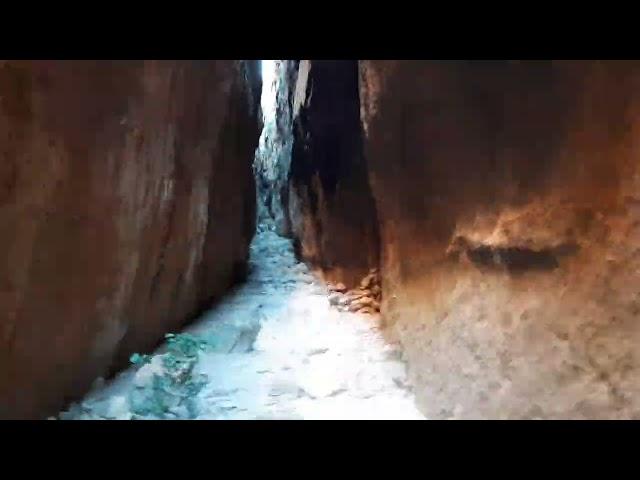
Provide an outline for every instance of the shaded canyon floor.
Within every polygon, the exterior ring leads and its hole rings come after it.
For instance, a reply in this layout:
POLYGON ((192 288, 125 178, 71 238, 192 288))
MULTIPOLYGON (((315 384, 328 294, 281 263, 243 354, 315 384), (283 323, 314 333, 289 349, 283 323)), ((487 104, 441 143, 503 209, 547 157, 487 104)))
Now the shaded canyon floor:
POLYGON ((417 410, 399 345, 386 339, 378 316, 338 311, 330 305, 326 285, 295 259, 291 241, 268 231, 256 234, 251 248, 250 273, 247 280, 180 335, 173 336, 151 356, 135 356, 136 364, 105 384, 98 382, 91 393, 59 415, 61 419, 424 419, 423 415, 417 410))

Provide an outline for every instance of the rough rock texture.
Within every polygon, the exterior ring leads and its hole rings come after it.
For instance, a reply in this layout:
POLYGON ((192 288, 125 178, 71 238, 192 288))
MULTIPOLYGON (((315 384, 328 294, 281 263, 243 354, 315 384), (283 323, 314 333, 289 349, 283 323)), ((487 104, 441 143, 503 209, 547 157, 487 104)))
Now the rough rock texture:
POLYGON ((303 60, 299 64, 293 107, 293 142, 290 172, 289 211, 292 232, 299 256, 320 268, 327 280, 344 282, 350 288, 357 285, 372 267, 377 267, 378 244, 375 208, 369 187, 365 162, 362 153, 362 132, 359 113, 358 86, 358 65, 356 61, 313 61, 303 60))
POLYGON ((640 418, 640 188, 637 159, 640 152, 640 63, 611 61, 477 62, 361 61, 360 66, 361 115, 366 134, 365 149, 380 226, 383 311, 403 342, 422 409, 428 418, 640 418))
POLYGON ((330 304, 335 306, 338 310, 356 312, 368 314, 379 313, 380 309, 380 303, 382 292, 379 280, 379 274, 377 269, 372 269, 361 281, 357 288, 348 291, 345 285, 341 283, 334 284, 328 283, 328 289, 331 293, 329 297, 330 304))
POLYGON ((64 403, 88 388, 94 378, 125 362, 129 352, 151 349, 165 332, 176 329, 242 274, 255 219, 255 192, 250 164, 259 134, 258 101, 260 82, 255 62, 217 61, 0 61, 0 249, 5 260, 0 266, 0 418, 32 418, 58 410, 64 403))
POLYGON ((271 88, 275 89, 275 114, 273 118, 265 119, 265 125, 262 132, 254 164, 254 168, 257 184, 258 206, 258 221, 261 225, 272 226, 277 233, 282 236, 291 236, 291 227, 289 213, 289 175, 293 140, 292 123, 293 96, 297 77, 298 64, 297 60, 276 61, 276 69, 274 83, 271 88))

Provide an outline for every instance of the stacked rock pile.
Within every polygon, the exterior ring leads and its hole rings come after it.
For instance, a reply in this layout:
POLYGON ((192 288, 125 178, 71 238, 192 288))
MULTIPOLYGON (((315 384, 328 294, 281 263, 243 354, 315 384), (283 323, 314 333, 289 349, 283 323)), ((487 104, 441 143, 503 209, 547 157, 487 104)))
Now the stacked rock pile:
POLYGON ((369 314, 374 314, 380 311, 381 290, 378 269, 371 269, 367 275, 360 282, 359 287, 348 291, 343 283, 329 284, 328 288, 330 292, 329 297, 330 304, 335 306, 341 311, 355 312, 369 314))

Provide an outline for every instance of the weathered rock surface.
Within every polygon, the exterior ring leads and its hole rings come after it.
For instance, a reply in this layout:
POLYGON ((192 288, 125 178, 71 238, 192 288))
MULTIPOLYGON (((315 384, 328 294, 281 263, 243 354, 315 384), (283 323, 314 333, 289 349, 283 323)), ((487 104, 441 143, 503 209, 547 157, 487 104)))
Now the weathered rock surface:
POLYGON ((254 164, 254 169, 257 182, 258 208, 258 223, 272 229, 282 236, 290 236, 291 228, 289 213, 289 175, 293 140, 292 121, 293 102, 298 68, 298 61, 294 60, 275 61, 275 73, 272 87, 275 91, 274 115, 266 119, 264 128, 262 132, 254 164))
POLYGON ((366 167, 363 155, 358 95, 358 65, 356 61, 312 61, 304 60, 299 62, 293 104, 293 140, 290 170, 289 211, 292 232, 299 256, 320 269, 328 281, 342 282, 352 289, 369 269, 377 266, 378 251, 377 224, 374 204, 369 187, 366 167))
POLYGON ((254 62, 212 61, 0 61, 0 245, 5 261, 0 268, 0 418, 32 418, 57 410, 70 399, 86 390, 93 379, 124 363, 132 351, 144 351, 154 346, 166 331, 174 330, 242 275, 255 222, 255 189, 250 165, 259 135, 258 104, 260 82, 254 62))
POLYGON ((640 418, 640 288, 640 189, 637 158, 640 147, 640 63, 607 61, 505 62, 364 61, 360 63, 361 116, 366 134, 365 151, 380 225, 382 282, 384 287, 383 312, 403 343, 421 407, 428 418, 640 418))
POLYGON ((331 292, 328 298, 330 305, 336 306, 337 310, 372 314, 380 312, 380 304, 382 292, 380 285, 380 279, 377 268, 373 268, 360 282, 359 287, 348 291, 343 284, 333 284, 329 283, 327 286, 328 291, 331 292))

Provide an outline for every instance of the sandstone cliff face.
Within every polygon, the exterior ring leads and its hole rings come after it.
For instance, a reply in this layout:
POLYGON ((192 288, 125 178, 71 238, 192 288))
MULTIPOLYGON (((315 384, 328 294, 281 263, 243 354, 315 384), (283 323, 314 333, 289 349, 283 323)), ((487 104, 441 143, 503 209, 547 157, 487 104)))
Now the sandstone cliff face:
POLYGON ((365 151, 380 227, 384 314, 403 342, 423 412, 432 418, 640 418, 640 359, 637 346, 640 342, 640 187, 637 157, 640 152, 640 62, 469 62, 361 61, 360 66, 361 117, 366 134, 365 151))
POLYGON ((293 102, 293 139, 288 198, 292 232, 300 257, 318 267, 329 281, 342 281, 349 287, 353 287, 377 264, 378 248, 376 212, 368 181, 366 166, 362 151, 362 132, 359 114, 358 85, 358 66, 356 61, 312 61, 304 60, 299 63, 293 102))
POLYGON ((149 349, 168 331, 175 330, 242 274, 255 219, 255 194, 250 162, 259 136, 257 66, 252 62, 216 61, 1 61, 0 72, 0 245, 5 261, 0 267, 0 418, 31 418, 55 411, 72 397, 85 391, 94 378, 124 363, 131 352, 149 349))

